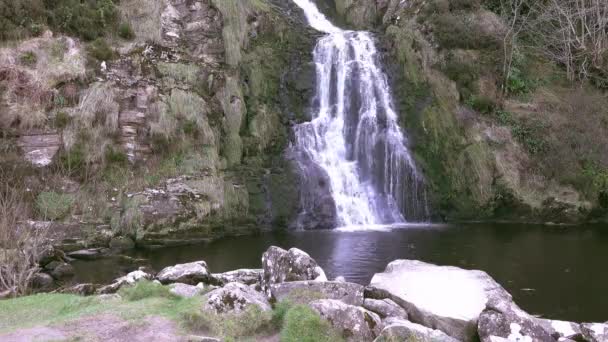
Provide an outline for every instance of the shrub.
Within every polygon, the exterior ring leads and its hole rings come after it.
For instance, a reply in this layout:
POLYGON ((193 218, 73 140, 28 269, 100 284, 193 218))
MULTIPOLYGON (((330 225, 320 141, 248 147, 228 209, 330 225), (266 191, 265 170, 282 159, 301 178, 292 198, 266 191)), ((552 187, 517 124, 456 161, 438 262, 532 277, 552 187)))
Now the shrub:
POLYGON ((301 342, 344 341, 338 332, 333 329, 329 323, 321 318, 317 313, 307 306, 301 305, 297 305, 288 310, 285 316, 282 330, 281 331, 281 341, 288 342, 301 342))
POLYGON ((27 51, 22 54, 19 58, 21 64, 28 66, 34 66, 37 62, 38 59, 36 54, 32 51, 27 51))
POLYGON ((130 24, 125 22, 124 22, 122 23, 121 23, 118 29, 118 35, 122 38, 127 40, 131 40, 135 38, 135 34, 130 24))
POLYGON ((124 166, 128 164, 128 157, 126 153, 112 146, 107 146, 105 156, 105 160, 106 164, 115 165, 119 165, 124 166))
POLYGON ((83 144, 79 143, 66 150, 59 155, 58 162, 57 166, 63 171, 69 175, 73 175, 80 172, 84 171, 86 164, 87 164, 85 150, 83 144))
POLYGON ((48 24, 56 30, 91 41, 95 40, 105 35, 106 31, 112 30, 116 25, 118 21, 118 11, 112 0, 99 0, 91 1, 69 0, 62 0, 52 1, 46 0, 45 2, 48 13, 48 24))
POLYGON ((138 281, 135 285, 122 287, 119 291, 120 296, 125 299, 129 301, 137 301, 148 298, 163 298, 178 299, 178 296, 170 292, 170 288, 154 282, 147 280, 141 280, 143 281, 138 281))
POLYGON ((55 116, 54 123, 55 128, 59 129, 63 129, 67 127, 69 124, 71 120, 71 118, 67 112, 63 111, 58 111, 55 116))
POLYGON ((473 96, 467 100, 468 104, 475 110, 480 113, 486 114, 490 114, 495 111, 496 105, 495 100, 486 96, 473 96))
POLYGON ((474 66, 470 63, 462 61, 451 55, 446 58, 446 62, 442 69, 443 73, 456 83, 462 98, 467 99, 477 92, 476 83, 479 77, 479 66, 474 66))
POLYGON ((45 8, 42 0, 0 0, 0 40, 9 40, 26 38, 31 35, 35 35, 40 33, 41 23, 45 23, 45 8))
POLYGON ((102 38, 99 38, 89 44, 88 49, 89 55, 99 61, 108 61, 113 59, 115 54, 111 47, 107 44, 106 40, 102 38))
POLYGON ((39 215, 48 220, 56 220, 64 218, 71 210, 74 204, 74 196, 67 194, 61 194, 54 192, 41 192, 36 199, 35 205, 39 215))
POLYGON ((435 15, 431 21, 434 29, 434 35, 441 47, 450 49, 454 48, 471 49, 495 49, 501 44, 498 38, 484 32, 478 25, 475 18, 464 15, 449 13, 439 15, 435 15))

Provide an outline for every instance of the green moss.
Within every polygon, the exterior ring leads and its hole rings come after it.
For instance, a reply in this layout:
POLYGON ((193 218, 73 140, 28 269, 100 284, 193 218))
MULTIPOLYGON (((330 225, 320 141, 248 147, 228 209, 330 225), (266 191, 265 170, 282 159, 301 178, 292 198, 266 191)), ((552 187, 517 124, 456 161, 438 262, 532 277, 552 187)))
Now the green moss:
POLYGON ((37 62, 38 59, 36 54, 32 51, 25 51, 19 58, 21 64, 28 66, 34 66, 37 62))

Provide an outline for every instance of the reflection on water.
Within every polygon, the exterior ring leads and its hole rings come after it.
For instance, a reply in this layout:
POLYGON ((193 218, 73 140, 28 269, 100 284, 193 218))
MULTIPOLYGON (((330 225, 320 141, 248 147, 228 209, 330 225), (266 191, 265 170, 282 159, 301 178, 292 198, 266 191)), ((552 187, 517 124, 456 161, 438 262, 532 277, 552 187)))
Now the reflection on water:
MULTIPOLYGON (((547 317, 583 321, 608 321, 608 296, 605 291, 608 281, 608 227, 554 227, 511 225, 480 224, 475 225, 427 226, 410 226, 391 230, 381 229, 366 231, 359 230, 276 233, 223 239, 209 244, 170 248, 152 251, 138 251, 135 256, 146 258, 156 270, 168 265, 203 259, 207 262, 213 272, 221 272, 239 268, 259 268, 261 264, 261 255, 271 244, 285 248, 297 247, 307 252, 320 263, 329 277, 343 276, 349 281, 367 284, 375 272, 381 272, 389 261, 402 258, 417 259, 437 264, 479 269, 486 271, 511 292, 518 304, 531 313, 547 317)), ((104 282, 118 275, 115 265, 110 262, 98 261, 94 262, 80 262, 76 264, 79 281, 104 282)))

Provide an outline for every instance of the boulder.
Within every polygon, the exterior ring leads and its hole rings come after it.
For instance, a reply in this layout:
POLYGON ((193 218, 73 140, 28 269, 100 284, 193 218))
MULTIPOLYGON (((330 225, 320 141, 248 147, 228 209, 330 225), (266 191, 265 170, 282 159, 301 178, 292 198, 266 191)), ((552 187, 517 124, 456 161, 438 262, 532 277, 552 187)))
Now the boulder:
POLYGON ((327 278, 324 272, 317 262, 306 253, 296 248, 292 248, 288 251, 272 245, 262 256, 263 272, 262 282, 265 289, 271 284, 294 281, 312 280, 327 281, 327 278))
POLYGON ((96 294, 111 294, 115 293, 123 286, 128 285, 132 285, 142 280, 152 280, 154 276, 141 270, 137 270, 129 273, 126 275, 117 279, 111 284, 100 288, 96 290, 96 294))
POLYGON ((326 299, 340 300, 346 304, 358 306, 363 305, 363 291, 364 287, 358 284, 352 283, 329 281, 325 282, 315 281, 298 281, 292 282, 273 284, 270 287, 271 296, 275 301, 289 300, 295 303, 302 304, 307 304, 315 300, 326 299))
POLYGON ((75 259, 88 260, 95 260, 107 255, 108 250, 104 248, 92 248, 88 249, 83 249, 68 253, 68 256, 75 259))
POLYGON ((434 330, 406 320, 391 318, 385 321, 385 326, 375 342, 404 342, 408 341, 427 342, 458 342, 458 340, 450 336, 439 330, 434 330))
POLYGON ((32 288, 33 288, 40 291, 47 291, 51 290, 54 286, 54 280, 49 274, 40 272, 35 274, 34 275, 31 279, 31 284, 32 288))
POLYGON ((516 307, 511 306, 507 308, 501 307, 495 307, 491 305, 480 314, 478 324, 478 329, 479 337, 481 342, 493 342, 501 338, 512 341, 556 342, 555 338, 537 322, 535 318, 527 314, 516 307))
POLYGON ((248 285, 252 285, 258 283, 262 277, 263 273, 263 269, 240 269, 236 270, 222 273, 215 273, 211 274, 210 281, 212 284, 222 285, 233 282, 237 282, 242 283, 248 285))
POLYGON ((199 295, 203 290, 203 286, 201 286, 197 285, 197 286, 180 283, 175 283, 170 285, 169 284, 170 290, 170 292, 180 297, 190 298, 199 295))
POLYGON ((473 341, 477 334, 477 321, 481 313, 491 299, 498 302, 512 303, 512 299, 509 293, 484 272, 475 270, 466 270, 456 267, 440 266, 412 260, 398 260, 390 263, 384 272, 375 274, 370 285, 376 289, 376 293, 388 292, 391 299, 406 310, 411 321, 434 329, 438 329, 457 339, 465 341, 473 341))
POLYGON ((109 247, 114 250, 127 250, 135 248, 135 244, 132 239, 131 239, 127 237, 115 237, 111 239, 109 243, 109 247))
POLYGON ((64 292, 67 293, 75 294, 83 296, 89 296, 94 294, 97 288, 97 285, 89 283, 85 283, 83 284, 78 284, 71 287, 65 290, 64 292))
POLYGON ((195 285, 201 282, 208 282, 210 275, 208 271, 207 265, 203 260, 189 263, 180 264, 173 266, 166 267, 158 273, 156 277, 162 284, 177 283, 182 283, 191 285, 195 285))
POLYGON ((61 263, 57 265, 50 271, 50 274, 53 278, 57 280, 61 280, 69 278, 73 276, 74 276, 74 270, 73 266, 67 263, 61 263))
POLYGON ((341 301, 330 299, 322 299, 310 303, 309 306, 318 313, 322 317, 330 322, 332 326, 342 332, 342 335, 353 341, 371 341, 381 332, 381 320, 378 315, 359 306, 348 305, 341 301))
POLYGON ((555 320, 543 319, 538 319, 537 317, 536 322, 555 339, 563 339, 580 340, 582 337, 582 332, 580 324, 572 322, 555 320))
POLYGON ((608 322, 603 324, 599 323, 585 323, 581 324, 581 328, 583 336, 586 341, 593 342, 604 342, 608 341, 608 322))
POLYGON ((381 300, 368 298, 363 301, 363 307, 369 310, 378 314, 382 319, 390 317, 399 318, 406 320, 408 319, 408 315, 406 311, 396 303, 390 299, 383 299, 381 300))
POLYGON ((210 292, 205 296, 203 310, 213 312, 217 314, 237 313, 241 313, 251 306, 254 305, 263 311, 271 311, 271 306, 263 293, 255 291, 254 289, 249 286, 235 282, 227 284, 223 287, 210 292))

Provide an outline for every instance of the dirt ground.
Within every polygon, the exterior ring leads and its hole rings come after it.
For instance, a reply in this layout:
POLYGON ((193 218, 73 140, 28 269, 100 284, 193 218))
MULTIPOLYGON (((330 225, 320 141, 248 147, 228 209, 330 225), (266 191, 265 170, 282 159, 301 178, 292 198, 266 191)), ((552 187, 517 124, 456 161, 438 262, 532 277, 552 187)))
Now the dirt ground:
POLYGON ((42 326, 18 330, 8 334, 0 335, 0 341, 7 342, 29 342, 64 341, 120 341, 140 342, 159 341, 188 341, 192 339, 180 334, 174 322, 160 317, 148 317, 145 321, 137 322, 129 322, 112 315, 107 315, 92 316, 54 326, 43 327, 42 326))

